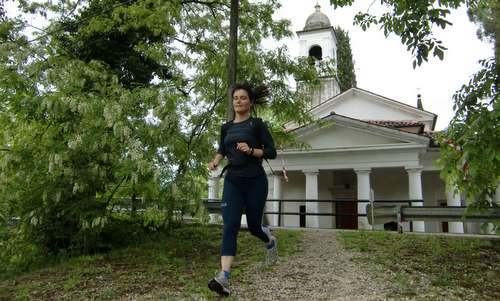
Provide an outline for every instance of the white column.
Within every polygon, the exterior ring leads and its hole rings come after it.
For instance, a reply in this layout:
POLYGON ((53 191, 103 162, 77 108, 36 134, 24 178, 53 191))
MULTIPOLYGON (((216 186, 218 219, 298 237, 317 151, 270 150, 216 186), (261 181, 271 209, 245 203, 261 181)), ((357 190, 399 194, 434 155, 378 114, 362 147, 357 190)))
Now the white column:
MULTIPOLYGON (((500 205, 500 181, 498 181, 496 191, 494 197, 493 195, 492 203, 497 203, 495 204, 500 205)), ((485 234, 489 234, 492 235, 496 234, 496 232, 495 227, 493 223, 487 223, 485 227, 485 234)))
MULTIPOLYGON (((370 176, 371 168, 364 168, 362 169, 355 169, 357 177, 357 197, 358 201, 369 201, 371 192, 370 181, 370 176)), ((363 216, 358 217, 358 229, 371 229, 371 226, 369 225, 367 217, 363 216)), ((358 214, 367 214, 366 207, 370 202, 358 202, 358 214)))
MULTIPOLYGON (((303 170, 306 177, 306 185, 305 200, 318 200, 318 178, 319 170, 303 170)), ((319 220, 318 216, 308 215, 306 218, 306 227, 310 227, 315 228, 319 227, 319 220)), ((319 207, 317 202, 306 202, 306 213, 319 213, 319 207)))
MULTIPOLYGON (((267 177, 268 183, 268 187, 267 200, 269 200, 273 199, 273 194, 274 186, 273 188, 274 179, 274 175, 270 174, 268 174, 267 177)), ((267 203, 266 204, 267 206, 267 203)))
MULTIPOLYGON (((282 188, 281 190, 282 184, 281 177, 277 175, 273 175, 272 178, 273 179, 272 183, 273 187, 272 191, 272 195, 271 199, 277 200, 282 199, 282 188)), ((267 205, 268 210, 274 212, 278 212, 279 210, 279 205, 278 201, 274 201, 270 202, 268 200, 268 207, 267 205)), ((268 220, 271 226, 278 226, 278 222, 279 218, 278 215, 268 215, 268 220)), ((284 225, 283 220, 282 223, 284 225)))
POLYGON ((208 198, 212 200, 213 200, 218 198, 219 186, 219 177, 213 176, 210 175, 208 181, 208 198))
MULTIPOLYGON (((409 184, 409 199, 414 200, 422 200, 419 202, 412 202, 412 206, 419 207, 423 206, 423 202, 422 183, 421 178, 422 170, 421 166, 416 168, 405 168, 408 174, 409 184)), ((425 232, 425 225, 423 221, 413 221, 413 232, 425 232)))
MULTIPOLYGON (((370 198, 371 204, 375 204, 374 202, 375 200, 375 196, 374 191, 372 188, 370 191, 370 198)), ((382 224, 376 224, 378 225, 373 225, 373 229, 375 230, 379 230, 383 231, 384 229, 384 225, 382 224)))
MULTIPOLYGON (((213 200, 218 199, 219 191, 219 184, 220 178, 217 176, 220 174, 220 170, 216 170, 209 173, 208 184, 208 199, 213 200)), ((217 223, 220 219, 220 218, 219 214, 209 214, 209 222, 212 223, 217 223)))
MULTIPOLYGON (((269 212, 273 211, 273 201, 272 203, 273 195, 273 175, 271 174, 267 174, 268 189, 267 191, 266 202, 264 208, 264 212, 269 212)), ((273 215, 265 214, 264 213, 262 220, 263 224, 272 226, 273 224, 272 223, 273 215)))
MULTIPOLYGON (((447 186, 447 192, 446 190, 447 198, 447 206, 461 206, 461 198, 460 194, 455 188, 447 186)), ((463 222, 448 222, 448 231, 451 233, 464 233, 464 226, 463 222)))

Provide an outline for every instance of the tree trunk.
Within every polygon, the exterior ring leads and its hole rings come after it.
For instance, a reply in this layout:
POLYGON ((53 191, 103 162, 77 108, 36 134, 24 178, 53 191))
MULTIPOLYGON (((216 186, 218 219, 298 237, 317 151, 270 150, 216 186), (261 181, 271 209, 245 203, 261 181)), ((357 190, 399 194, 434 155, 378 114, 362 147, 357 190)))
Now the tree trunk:
POLYGON ((237 60, 237 43, 239 16, 239 0, 231 0, 230 25, 229 49, 228 58, 228 85, 229 83, 228 92, 227 117, 228 122, 234 118, 234 112, 232 102, 231 87, 235 84, 236 80, 237 60))
POLYGON ((131 199, 131 212, 132 216, 135 216, 137 211, 137 195, 135 189, 135 184, 133 184, 133 191, 131 199))

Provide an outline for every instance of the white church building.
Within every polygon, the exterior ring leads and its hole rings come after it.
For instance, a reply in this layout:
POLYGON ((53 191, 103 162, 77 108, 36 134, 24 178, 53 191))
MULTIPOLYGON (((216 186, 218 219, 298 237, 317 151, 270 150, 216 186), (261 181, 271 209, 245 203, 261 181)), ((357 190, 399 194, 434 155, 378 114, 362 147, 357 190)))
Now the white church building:
MULTIPOLYGON (((437 163, 440 151, 432 138, 436 123, 437 115, 422 108, 420 99, 415 107, 360 88, 353 88, 341 93, 336 77, 323 78, 323 86, 313 97, 310 113, 317 122, 304 126, 298 126, 292 123, 286 125, 287 129, 293 131, 300 141, 310 146, 306 149, 285 148, 278 151, 278 158, 269 161, 275 174, 269 173, 269 190, 266 211, 283 213, 267 215, 267 222, 273 226, 352 229, 371 229, 366 216, 366 206, 370 201, 417 206, 460 206, 464 204, 459 195, 453 194, 440 177, 440 169, 437 163), (286 169, 287 180, 281 172, 283 162, 286 169), (301 215, 299 212, 320 215, 301 215)), ((297 32, 300 45, 300 56, 313 56, 319 59, 336 59, 336 42, 335 33, 328 17, 321 12, 318 4, 315 12, 307 18, 304 30, 297 32)), ((478 225, 458 222, 413 222, 404 224, 405 231, 432 232, 451 232, 455 233, 478 232, 478 225)), ((218 199, 220 179, 215 175, 209 179, 209 199, 218 199)), ((376 225, 374 229, 385 229, 382 225, 376 225)), ((265 163, 264 168, 271 171, 265 163)))

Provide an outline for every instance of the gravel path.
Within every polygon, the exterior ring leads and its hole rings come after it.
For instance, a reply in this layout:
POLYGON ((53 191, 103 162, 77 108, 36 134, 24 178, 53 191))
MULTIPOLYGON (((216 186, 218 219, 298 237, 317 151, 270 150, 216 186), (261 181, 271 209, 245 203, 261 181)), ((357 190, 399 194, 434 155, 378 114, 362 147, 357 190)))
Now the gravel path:
POLYGON ((233 278, 232 285, 232 295, 238 300, 306 300, 310 301, 317 300, 387 300, 386 294, 389 290, 383 282, 378 281, 376 276, 363 266, 353 261, 351 254, 343 249, 334 231, 318 230, 308 230, 300 247, 300 251, 295 255, 281 259, 275 267, 266 270, 261 266, 255 266, 247 268, 237 277, 233 278))

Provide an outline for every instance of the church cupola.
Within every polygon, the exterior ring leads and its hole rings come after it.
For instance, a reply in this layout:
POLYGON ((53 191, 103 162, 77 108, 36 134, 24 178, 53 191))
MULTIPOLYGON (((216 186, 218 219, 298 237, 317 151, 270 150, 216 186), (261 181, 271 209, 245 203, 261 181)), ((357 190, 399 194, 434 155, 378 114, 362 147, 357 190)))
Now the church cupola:
POLYGON ((326 28, 332 27, 329 19, 327 15, 326 15, 320 11, 321 7, 318 3, 315 7, 316 11, 307 18, 306 23, 303 31, 326 28))

